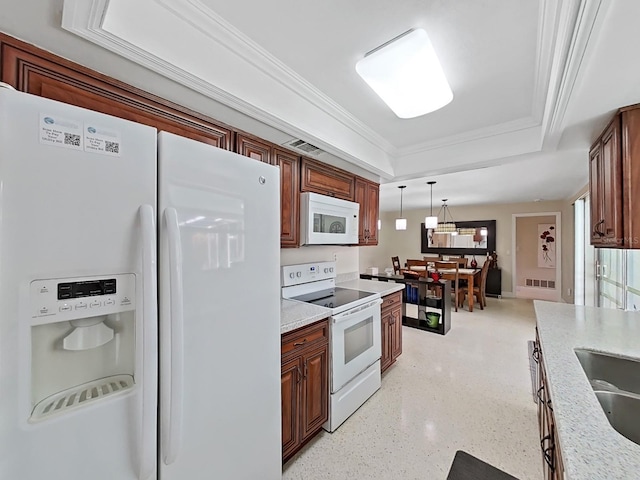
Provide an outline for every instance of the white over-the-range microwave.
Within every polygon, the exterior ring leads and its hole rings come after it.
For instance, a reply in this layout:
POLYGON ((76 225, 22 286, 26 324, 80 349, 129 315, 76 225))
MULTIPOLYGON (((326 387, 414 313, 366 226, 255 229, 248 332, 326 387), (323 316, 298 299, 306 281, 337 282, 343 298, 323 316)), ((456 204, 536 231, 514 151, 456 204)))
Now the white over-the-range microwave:
POLYGON ((359 203, 352 202, 314 193, 304 192, 301 196, 301 213, 300 217, 301 239, 301 245, 341 245, 358 244, 359 210, 359 203))

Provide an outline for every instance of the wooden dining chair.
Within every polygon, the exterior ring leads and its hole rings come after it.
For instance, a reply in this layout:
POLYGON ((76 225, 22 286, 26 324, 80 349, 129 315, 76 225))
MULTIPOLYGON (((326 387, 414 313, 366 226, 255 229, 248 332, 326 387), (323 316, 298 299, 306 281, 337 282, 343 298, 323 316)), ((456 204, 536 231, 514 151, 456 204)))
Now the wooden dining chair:
POLYGON ((463 287, 461 290, 461 295, 463 302, 465 297, 470 294, 476 298, 482 310, 486 305, 486 280, 488 272, 490 261, 486 260, 483 265, 481 269, 480 276, 480 281, 478 285, 474 285, 473 291, 470 293, 468 287, 463 287))
POLYGON ((407 259, 406 264, 408 270, 410 271, 414 271, 420 274, 421 277, 427 277, 427 262, 423 260, 413 259, 407 259), (412 267, 421 267, 418 269, 412 270, 412 267))
POLYGON ((459 266, 459 268, 467 268, 468 266, 468 259, 465 257, 449 257, 447 261, 452 262, 457 262, 459 266))
POLYGON ((401 264, 398 256, 393 256, 391 257, 392 261, 392 265, 394 270, 394 274, 399 275, 401 274, 401 264))
POLYGON ((455 270, 454 278, 451 279, 453 288, 452 289, 452 294, 455 306, 455 311, 458 312, 458 307, 461 303, 461 299, 463 299, 459 277, 459 266, 457 262, 445 262, 436 261, 434 264, 434 268, 436 272, 440 272, 442 270, 455 270))

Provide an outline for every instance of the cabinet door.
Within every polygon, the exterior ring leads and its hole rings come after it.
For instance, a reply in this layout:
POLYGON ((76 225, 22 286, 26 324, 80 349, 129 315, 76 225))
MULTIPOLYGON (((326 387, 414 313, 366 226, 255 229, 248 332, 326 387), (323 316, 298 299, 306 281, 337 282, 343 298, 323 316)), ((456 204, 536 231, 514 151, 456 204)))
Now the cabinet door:
POLYGON ((316 432, 328 419, 329 387, 328 364, 328 345, 324 345, 323 347, 304 353, 303 358, 302 406, 301 427, 301 441, 303 441, 310 435, 316 432))
POLYGON ((298 247, 299 241, 299 205, 300 201, 299 180, 299 158, 293 154, 276 148, 274 151, 274 164, 280 168, 281 190, 281 247, 298 247))
POLYGON ((355 185, 355 196, 354 201, 359 203, 359 218, 358 237, 359 245, 366 245, 368 236, 367 231, 368 226, 367 223, 368 218, 366 214, 367 210, 366 201, 367 203, 367 189, 368 185, 367 182, 360 178, 356 178, 355 185))
POLYGON ((602 226, 604 222, 603 216, 602 181, 601 169, 602 169, 601 155, 602 149, 601 143, 599 140, 592 148, 590 152, 590 165, 589 169, 590 185, 590 205, 591 227, 591 245, 598 245, 602 243, 602 238, 604 234, 604 230, 602 226))
POLYGON ((306 192, 313 192, 347 200, 354 201, 355 195, 355 175, 340 169, 303 157, 301 163, 301 191, 306 192))
POLYGON ((122 118, 216 146, 225 149, 231 149, 232 130, 219 124, 212 119, 141 90, 35 47, 0 34, 2 45, 2 73, 0 80, 21 91, 122 118))
POLYGON ((389 309, 386 309, 381 312, 381 345, 382 349, 381 364, 381 372, 384 372, 392 363, 392 332, 391 317, 393 310, 389 309))
POLYGON ((360 204, 359 215, 359 245, 378 245, 378 233, 377 226, 379 214, 379 185, 356 176, 355 185, 355 197, 354 201, 360 204))
POLYGON ((271 163, 271 155, 272 145, 255 137, 250 136, 242 133, 236 133, 236 152, 244 156, 266 163, 271 163))
POLYGON ((378 229, 379 207, 379 185, 374 183, 368 183, 367 190, 366 210, 365 215, 367 219, 368 237, 367 245, 378 245, 378 229))
POLYGON ((604 232, 603 243, 610 247, 622 246, 623 236, 622 211, 622 165, 620 131, 620 120, 617 116, 602 136, 602 177, 601 181, 602 191, 602 209, 604 222, 599 231, 604 232))
POLYGON ((391 357, 393 363, 402 352, 402 310, 398 308, 391 311, 391 322, 390 329, 392 334, 391 337, 391 357))
POLYGON ((299 356, 281 365, 281 397, 282 443, 282 454, 284 459, 297 447, 300 442, 299 433, 300 430, 299 425, 300 405, 299 407, 300 393, 299 383, 302 379, 301 366, 302 361, 299 356))

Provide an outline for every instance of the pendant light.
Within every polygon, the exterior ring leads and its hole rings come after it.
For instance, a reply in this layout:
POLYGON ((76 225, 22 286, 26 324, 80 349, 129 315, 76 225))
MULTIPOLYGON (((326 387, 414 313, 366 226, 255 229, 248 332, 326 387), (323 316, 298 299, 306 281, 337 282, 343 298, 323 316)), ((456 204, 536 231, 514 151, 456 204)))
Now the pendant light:
POLYGON ((438 224, 438 217, 433 215, 433 210, 432 206, 433 202, 433 186, 437 181, 428 181, 427 184, 430 185, 431 192, 430 207, 430 215, 425 217, 425 229, 433 229, 437 228, 438 224))
POLYGON ((446 203, 448 199, 442 199, 443 204, 438 214, 438 218, 440 218, 440 213, 442 213, 442 221, 439 220, 436 229, 433 231, 436 233, 448 233, 452 235, 457 235, 458 233, 457 229, 452 216, 448 209, 448 207, 446 203), (450 221, 447 221, 447 214, 449 215, 450 221))
POLYGON ((400 213, 400 218, 396 218, 396 230, 406 230, 407 226, 407 219, 403 217, 402 213, 402 209, 403 191, 406 187, 405 185, 401 186, 398 186, 401 192, 400 213))

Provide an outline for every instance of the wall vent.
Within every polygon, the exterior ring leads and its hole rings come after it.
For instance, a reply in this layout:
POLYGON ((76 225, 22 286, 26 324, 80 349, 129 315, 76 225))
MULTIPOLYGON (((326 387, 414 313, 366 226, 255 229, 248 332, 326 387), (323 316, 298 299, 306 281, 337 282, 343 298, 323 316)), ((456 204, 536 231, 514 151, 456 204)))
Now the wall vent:
POLYGON ((296 149, 308 154, 316 156, 324 152, 320 148, 316 146, 302 140, 298 139, 293 140, 285 143, 282 145, 296 149))
POLYGON ((533 287, 546 288, 555 289, 555 281, 549 280, 547 280, 533 279, 528 278, 524 281, 526 282, 526 286, 533 287))

